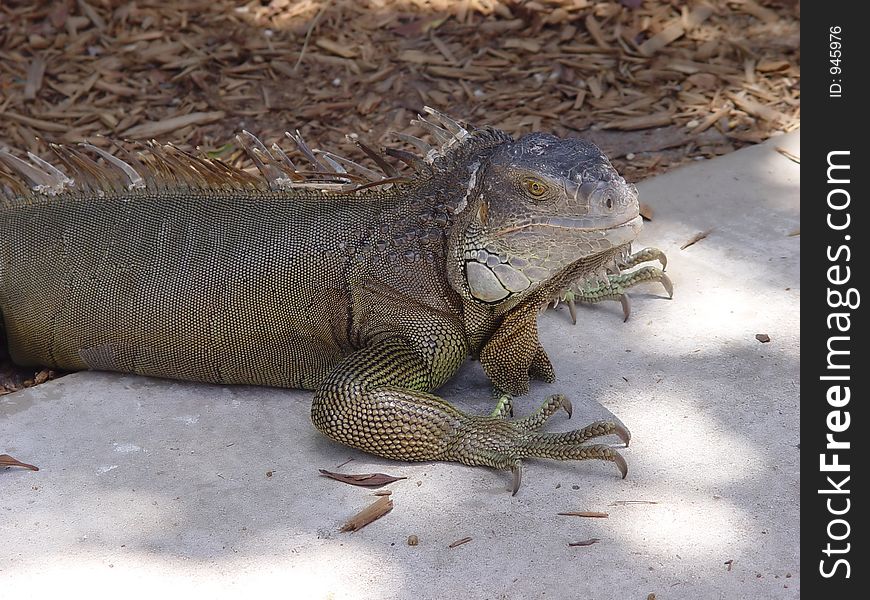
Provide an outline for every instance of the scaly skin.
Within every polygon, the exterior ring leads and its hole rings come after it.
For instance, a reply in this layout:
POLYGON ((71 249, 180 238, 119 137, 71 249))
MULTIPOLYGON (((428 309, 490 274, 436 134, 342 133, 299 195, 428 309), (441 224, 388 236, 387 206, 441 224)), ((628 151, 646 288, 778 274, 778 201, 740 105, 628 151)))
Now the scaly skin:
MULTIPOLYGON (((585 443, 592 438, 613 434, 628 442, 629 432, 618 423, 600 422, 563 434, 538 431, 560 408, 572 413, 567 398, 554 396, 526 418, 509 419, 511 396, 528 392, 530 379, 553 380, 556 374, 538 338, 536 319, 539 307, 578 280, 614 268, 640 230, 636 190, 625 182, 594 145, 535 133, 516 141, 495 129, 467 129, 430 110, 442 128, 424 124, 443 145, 421 157, 390 151, 419 171, 413 178, 400 177, 380 158, 389 179, 361 186, 353 175, 317 173, 313 184, 275 149, 275 156, 251 135, 245 146, 264 179, 214 161, 192 157, 172 147, 155 147, 125 163, 89 146, 110 164, 97 164, 78 149, 56 149, 75 186, 45 161, 32 157, 30 166, 0 148, 0 248, 0 343, 17 363, 69 369, 99 369, 217 383, 239 383, 313 389, 312 422, 326 436, 363 451, 398 460, 446 460, 513 471, 517 490, 523 457, 612 461, 625 477, 625 460, 610 446, 585 443), (431 392, 449 379, 469 356, 477 358, 502 398, 489 416, 468 415, 431 392)), ((323 159, 298 139, 299 150, 318 166, 323 159)))

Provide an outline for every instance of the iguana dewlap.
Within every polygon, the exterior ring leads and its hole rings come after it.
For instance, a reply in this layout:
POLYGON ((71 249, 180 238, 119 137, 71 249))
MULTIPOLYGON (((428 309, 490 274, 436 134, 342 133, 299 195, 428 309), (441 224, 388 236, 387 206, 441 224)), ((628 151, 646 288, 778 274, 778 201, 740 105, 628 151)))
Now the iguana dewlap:
POLYGON ((613 433, 628 441, 628 431, 613 422, 598 422, 567 434, 538 432, 549 416, 571 404, 557 394, 528 418, 508 419, 511 395, 527 392, 530 378, 553 380, 554 371, 537 337, 537 310, 579 282, 579 300, 621 297, 625 287, 662 273, 647 266, 646 276, 619 275, 616 267, 663 256, 654 252, 628 257, 628 248, 641 229, 636 189, 619 176, 598 148, 587 142, 537 133, 515 140, 496 129, 466 127, 429 109, 430 121, 420 120, 441 145, 434 149, 411 137, 424 156, 389 151, 417 170, 412 177, 401 177, 387 161, 362 147, 386 171, 384 176, 326 152, 311 151, 299 137, 292 136, 316 170, 304 175, 277 146, 269 150, 251 135, 241 139, 262 178, 215 160, 193 157, 172 146, 157 147, 122 160, 96 148, 55 147, 61 169, 32 155, 29 162, 0 149, 0 325, 0 347, 7 343, 13 362, 67 369, 96 369, 223 384, 254 384, 315 390, 311 421, 330 438, 368 452, 399 460, 448 460, 513 470, 517 489, 522 458, 601 459, 614 461, 625 476, 625 462, 610 445, 586 444, 588 439, 613 433), (496 409, 488 416, 468 415, 432 393, 470 356, 478 358, 500 396, 496 409), (363 177, 344 171, 357 166, 363 177))

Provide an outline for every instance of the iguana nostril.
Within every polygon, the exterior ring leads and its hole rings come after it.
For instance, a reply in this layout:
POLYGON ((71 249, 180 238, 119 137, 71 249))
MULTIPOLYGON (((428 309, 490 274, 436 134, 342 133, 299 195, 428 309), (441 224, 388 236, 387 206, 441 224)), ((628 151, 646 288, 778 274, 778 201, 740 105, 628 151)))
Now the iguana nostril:
POLYGON ((611 197, 607 197, 605 201, 605 205, 608 210, 612 210, 613 206, 613 201, 611 197))

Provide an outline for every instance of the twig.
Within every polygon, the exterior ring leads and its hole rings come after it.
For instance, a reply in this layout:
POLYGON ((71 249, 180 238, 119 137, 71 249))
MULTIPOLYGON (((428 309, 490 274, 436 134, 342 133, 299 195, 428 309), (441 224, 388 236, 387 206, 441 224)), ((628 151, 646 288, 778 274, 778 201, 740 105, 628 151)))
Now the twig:
POLYGON ((596 543, 601 540, 598 538, 590 538, 590 539, 574 542, 568 543, 568 547, 578 547, 589 546, 596 543))
POLYGON ((605 518, 609 517, 609 514, 605 512, 587 511, 580 511, 576 512, 561 512, 556 515, 563 516, 574 516, 578 517, 599 518, 605 518))
POLYGON ((299 56, 293 70, 297 71, 306 52, 310 41, 311 36, 314 30, 319 23, 321 17, 330 5, 332 0, 327 0, 320 9, 309 27, 299 56))
POLYGON ((796 155, 781 147, 776 146, 775 150, 787 158, 800 165, 800 156, 796 155))
POLYGON ((680 247, 680 250, 683 250, 692 245, 706 238, 712 231, 712 229, 709 229, 698 233, 693 236, 680 247))
POLYGON ((353 516, 341 527, 340 532, 356 531, 385 515, 391 511, 393 507, 393 501, 387 496, 381 496, 374 502, 353 516))

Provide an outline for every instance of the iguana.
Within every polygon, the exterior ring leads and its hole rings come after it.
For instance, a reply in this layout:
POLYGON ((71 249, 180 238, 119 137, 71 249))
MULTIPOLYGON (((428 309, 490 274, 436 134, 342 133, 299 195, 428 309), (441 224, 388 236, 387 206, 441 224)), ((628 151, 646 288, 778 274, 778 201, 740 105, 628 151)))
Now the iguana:
POLYGON ((413 175, 403 176, 392 162, 359 141, 359 146, 385 173, 380 173, 329 152, 311 150, 299 134, 289 134, 314 170, 300 170, 278 145, 268 148, 246 131, 239 139, 259 174, 167 145, 115 154, 91 145, 52 146, 63 170, 29 152, 26 161, 5 149, 0 154, 0 291, 0 347, 7 344, 14 363, 72 370, 93 369, 222 384, 250 384, 314 390, 311 418, 316 428, 337 442, 387 458, 411 461, 443 460, 513 471, 516 494, 523 457, 612 460, 625 477, 626 461, 609 445, 584 443, 612 433, 628 444, 629 432, 619 423, 600 421, 567 433, 541 433, 545 421, 562 408, 571 415, 571 403, 562 395, 551 396, 532 415, 512 420, 511 396, 528 392, 530 379, 554 381, 554 370, 537 336, 538 308, 574 289, 570 300, 619 299, 634 282, 653 279, 671 285, 654 266, 619 276, 617 268, 664 256, 653 249, 630 256, 629 247, 642 228, 636 188, 621 178, 601 151, 591 143, 536 132, 516 139, 492 127, 472 127, 428 108, 416 123, 429 131, 437 144, 398 134, 419 149, 420 155, 392 148, 384 151, 415 169, 413 175), (497 394, 496 408, 485 417, 465 413, 433 393, 454 374, 469 356, 479 359, 497 394))

